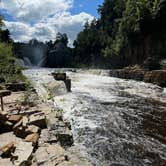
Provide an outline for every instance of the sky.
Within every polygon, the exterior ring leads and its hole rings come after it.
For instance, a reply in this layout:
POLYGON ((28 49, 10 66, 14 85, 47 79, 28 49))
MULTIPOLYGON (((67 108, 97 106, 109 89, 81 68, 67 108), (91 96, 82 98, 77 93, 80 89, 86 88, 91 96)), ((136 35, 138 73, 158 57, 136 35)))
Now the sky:
POLYGON ((16 41, 26 42, 33 38, 35 38, 41 41, 55 40, 57 32, 67 33, 69 40, 70 45, 76 37, 79 32, 83 29, 85 22, 93 20, 94 18, 98 18, 97 10, 98 6, 102 4, 104 0, 1 0, 0 5, 0 14, 4 16, 6 28, 10 29, 11 37, 16 41))

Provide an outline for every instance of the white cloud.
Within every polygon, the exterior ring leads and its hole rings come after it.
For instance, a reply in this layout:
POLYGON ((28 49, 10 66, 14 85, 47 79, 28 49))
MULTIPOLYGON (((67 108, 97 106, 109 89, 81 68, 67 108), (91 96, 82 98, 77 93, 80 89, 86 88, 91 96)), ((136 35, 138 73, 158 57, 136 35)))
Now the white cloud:
POLYGON ((18 41, 27 41, 32 38, 36 38, 39 40, 45 41, 46 40, 55 39, 57 32, 67 33, 67 36, 68 34, 70 42, 74 40, 78 32, 82 30, 84 23, 93 19, 93 17, 92 16, 88 14, 83 12, 76 15, 72 15, 69 11, 72 7, 73 3, 73 0, 2 0, 1 5, 0 3, 0 8, 8 12, 8 14, 12 15, 15 21, 6 21, 5 23, 7 27, 11 32, 13 38, 18 41))

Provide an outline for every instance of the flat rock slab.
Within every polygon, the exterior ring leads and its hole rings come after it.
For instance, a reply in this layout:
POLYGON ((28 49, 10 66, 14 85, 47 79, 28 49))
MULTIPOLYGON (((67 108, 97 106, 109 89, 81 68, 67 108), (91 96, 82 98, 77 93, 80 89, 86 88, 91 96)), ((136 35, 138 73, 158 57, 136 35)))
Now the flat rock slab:
POLYGON ((0 148, 1 148, 5 146, 9 143, 14 142, 17 144, 23 140, 15 136, 13 132, 9 132, 9 133, 0 134, 0 148))
POLYGON ((21 115, 11 115, 8 119, 8 121, 13 122, 11 123, 16 123, 20 121, 22 117, 21 115))
POLYGON ((58 141, 55 135, 54 130, 50 131, 47 129, 43 129, 41 132, 40 137, 38 143, 39 146, 44 146, 44 145, 49 143, 54 144, 58 142, 58 141))
POLYGON ((18 159, 14 161, 15 166, 16 165, 19 165, 23 163, 27 163, 27 166, 30 162, 29 161, 33 151, 33 147, 31 142, 19 142, 19 144, 17 146, 13 155, 13 157, 17 158, 18 159))
POLYGON ((30 125, 34 125, 40 127, 42 129, 47 128, 46 119, 46 118, 45 114, 34 114, 30 116, 29 119, 29 123, 30 125))
POLYGON ((62 147, 57 144, 55 145, 49 145, 46 147, 39 147, 36 152, 35 155, 35 163, 36 161, 37 165, 44 166, 53 166, 57 165, 62 162, 65 161, 65 157, 64 155, 65 151, 62 147))
POLYGON ((0 158, 0 166, 14 166, 14 164, 9 160, 11 159, 4 159, 0 158))

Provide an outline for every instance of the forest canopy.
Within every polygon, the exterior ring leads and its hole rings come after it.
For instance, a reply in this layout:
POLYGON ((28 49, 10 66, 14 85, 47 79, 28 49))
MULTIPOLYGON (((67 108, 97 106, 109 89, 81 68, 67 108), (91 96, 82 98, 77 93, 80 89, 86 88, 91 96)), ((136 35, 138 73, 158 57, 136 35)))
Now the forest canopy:
POLYGON ((151 57, 157 61, 161 58, 166 51, 162 46, 166 38, 164 31, 165 24, 159 24, 165 22, 161 18, 165 16, 166 2, 165 0, 159 1, 161 0, 105 0, 103 4, 99 6, 98 11, 100 18, 97 20, 94 19, 91 23, 86 23, 83 31, 78 34, 77 38, 74 42, 75 50, 75 57, 76 61, 91 64, 97 63, 97 58, 101 61, 105 59, 110 60, 108 64, 111 67, 123 67, 128 65, 137 63, 141 64, 149 57, 151 57))

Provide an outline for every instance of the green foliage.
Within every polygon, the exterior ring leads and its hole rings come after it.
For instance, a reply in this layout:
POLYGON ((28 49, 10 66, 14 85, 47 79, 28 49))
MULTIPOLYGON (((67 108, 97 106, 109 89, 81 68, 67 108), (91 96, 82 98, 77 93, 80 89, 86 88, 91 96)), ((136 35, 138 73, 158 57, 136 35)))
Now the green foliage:
POLYGON ((12 40, 10 37, 10 33, 9 30, 2 28, 4 27, 3 18, 4 17, 0 16, 0 78, 3 78, 6 82, 17 81, 23 81, 27 79, 22 75, 21 68, 19 64, 13 54, 12 40))
POLYGON ((143 34, 146 28, 146 33, 150 33, 152 27, 147 27, 143 24, 147 22, 154 22, 159 11, 161 2, 160 0, 105 0, 103 4, 99 6, 98 13, 100 14, 100 18, 97 20, 91 22, 93 23, 86 23, 83 31, 79 33, 75 42, 74 43, 75 48, 74 53, 77 61, 90 64, 93 63, 93 58, 104 57, 115 57, 115 56, 119 57, 122 55, 124 56, 125 52, 141 43, 141 35, 143 39, 145 34, 143 34))
POLYGON ((13 57, 13 52, 12 45, 11 45, 4 43, 0 43, 0 77, 4 78, 6 81, 7 82, 12 81, 25 80, 25 78, 22 74, 21 72, 21 68, 18 63, 14 56, 13 57))
POLYGON ((62 42, 66 47, 68 43, 68 38, 66 33, 62 34, 59 32, 58 33, 56 37, 56 41, 55 39, 54 45, 60 42, 62 42))

